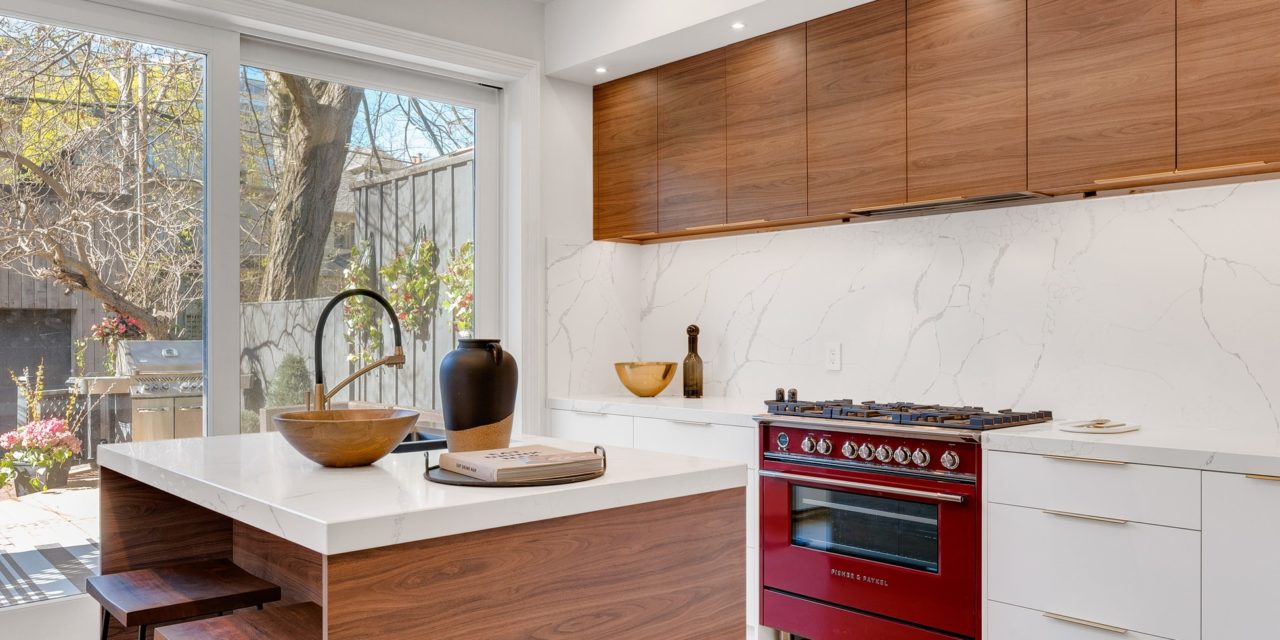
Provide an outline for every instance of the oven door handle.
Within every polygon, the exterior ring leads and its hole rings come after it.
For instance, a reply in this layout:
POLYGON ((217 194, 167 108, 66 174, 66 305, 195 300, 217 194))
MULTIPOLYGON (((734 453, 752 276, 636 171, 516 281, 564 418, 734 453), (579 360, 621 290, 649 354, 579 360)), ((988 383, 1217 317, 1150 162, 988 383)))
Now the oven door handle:
POLYGON ((759 470, 759 476, 764 477, 792 481, 803 482, 840 488, 879 492, 883 493, 959 504, 965 501, 964 496, 944 493, 893 487, 842 480, 835 480, 767 470, 759 470))

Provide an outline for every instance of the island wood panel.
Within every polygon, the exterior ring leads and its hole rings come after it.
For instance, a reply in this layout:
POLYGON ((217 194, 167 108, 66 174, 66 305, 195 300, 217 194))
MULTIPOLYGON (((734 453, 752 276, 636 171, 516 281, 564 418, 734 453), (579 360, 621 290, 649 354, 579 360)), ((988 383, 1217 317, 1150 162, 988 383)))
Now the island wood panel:
POLYGON ((1175 0, 1114 0, 1103 3, 1084 3, 1073 0, 1031 0, 1028 4, 1028 154, 1030 190, 1051 193, 1097 190, 1097 181, 1174 171, 1176 164, 1176 61, 1175 0))
POLYGON ((628 236, 657 232, 657 73, 650 70, 594 87, 593 131, 594 163, 594 239, 616 239, 628 236))
POLYGON ((1245 163, 1280 160, 1280 0, 1178 0, 1177 15, 1178 44, 1177 55, 1178 93, 1178 170, 1200 169, 1245 163))
POLYGON ((1026 47, 1026 0, 908 0, 907 35, 908 200, 914 202, 1019 192, 1027 190, 1026 47))
POLYGON ((388 640, 430 637, 465 637, 492 640, 579 638, 608 638, 612 640, 651 640, 655 638, 741 638, 745 632, 745 574, 744 489, 734 489, 327 557, 327 640, 377 637, 388 640))
POLYGON ((727 219, 726 170, 726 58, 724 48, 660 67, 657 72, 658 146, 658 231, 671 231, 725 223, 727 219))
POLYGON ((808 213, 815 216, 904 203, 907 197, 906 100, 906 0, 879 0, 808 22, 807 68, 808 102, 807 146, 808 160, 808 213))
POLYGON ((727 103, 728 223, 794 218, 807 215, 806 90, 806 25, 802 24, 727 46, 727 103))
POLYGON ((188 561, 228 558, 232 556, 232 532, 231 519, 106 468, 101 468, 99 496, 100 506, 100 573, 107 574, 188 561))
POLYGON ((322 605, 324 588, 323 580, 324 558, 322 554, 238 521, 233 522, 232 561, 247 572, 281 587, 284 601, 289 602, 307 601, 322 605))

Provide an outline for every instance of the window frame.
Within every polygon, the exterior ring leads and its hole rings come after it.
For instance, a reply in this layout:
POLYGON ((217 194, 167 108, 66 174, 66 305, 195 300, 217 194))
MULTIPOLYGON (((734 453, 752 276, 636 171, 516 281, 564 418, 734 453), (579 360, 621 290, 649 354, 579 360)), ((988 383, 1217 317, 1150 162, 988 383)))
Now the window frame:
MULTIPOLYGON (((507 154, 514 124, 531 114, 536 122, 537 108, 524 107, 513 114, 507 107, 511 101, 500 89, 439 76, 374 55, 365 57, 345 49, 330 53, 320 32, 313 34, 315 46, 326 57, 346 58, 336 69, 307 62, 299 43, 312 44, 307 37, 264 38, 244 29, 190 22, 153 13, 158 8, 129 1, 130 7, 104 5, 86 0, 0 0, 0 13, 17 18, 172 47, 206 56, 205 311, 205 436, 238 434, 241 399, 240 350, 240 189, 238 136, 219 136, 215 132, 239 130, 240 64, 262 64, 275 69, 466 105, 476 109, 476 306, 475 333, 479 336, 497 335, 520 345, 526 328, 513 320, 510 305, 520 306, 523 285, 520 267, 512 264, 504 247, 523 243, 513 238, 508 209, 514 209, 521 222, 531 193, 516 193, 502 169, 513 167, 507 154), (296 50, 282 56, 283 63, 256 59, 263 50, 296 50), (342 77, 352 69, 362 70, 353 77, 342 77)), ((524 68, 523 94, 537 95, 537 64, 524 68)), ((527 411, 536 432, 540 413, 527 411)), ((504 60, 516 72, 526 65, 504 60)))

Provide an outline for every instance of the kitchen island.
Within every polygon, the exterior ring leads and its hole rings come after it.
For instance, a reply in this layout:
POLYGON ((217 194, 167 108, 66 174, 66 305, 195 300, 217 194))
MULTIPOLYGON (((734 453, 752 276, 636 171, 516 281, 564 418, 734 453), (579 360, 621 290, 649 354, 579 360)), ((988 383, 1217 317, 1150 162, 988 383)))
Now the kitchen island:
MULTIPOLYGON (((551 487, 491 488, 449 486, 426 482, 424 453, 391 454, 370 467, 326 469, 297 454, 277 433, 109 445, 101 447, 101 567, 104 574, 179 562, 226 557, 247 571, 281 586, 286 602, 312 601, 323 608, 324 637, 329 640, 364 638, 741 638, 744 633, 744 468, 741 464, 610 447, 606 475, 592 481, 551 487)), ((590 444, 523 436, 518 443, 543 443, 573 450, 590 450, 590 444)))

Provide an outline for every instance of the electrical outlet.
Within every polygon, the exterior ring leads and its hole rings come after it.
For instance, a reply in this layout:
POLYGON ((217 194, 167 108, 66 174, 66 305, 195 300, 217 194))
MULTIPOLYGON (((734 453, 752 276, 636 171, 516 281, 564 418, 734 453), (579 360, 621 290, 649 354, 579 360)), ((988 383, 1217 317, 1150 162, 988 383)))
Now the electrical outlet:
POLYGON ((841 371, 842 365, 841 344, 837 342, 826 343, 825 354, 825 359, 826 369, 830 371, 841 371))

